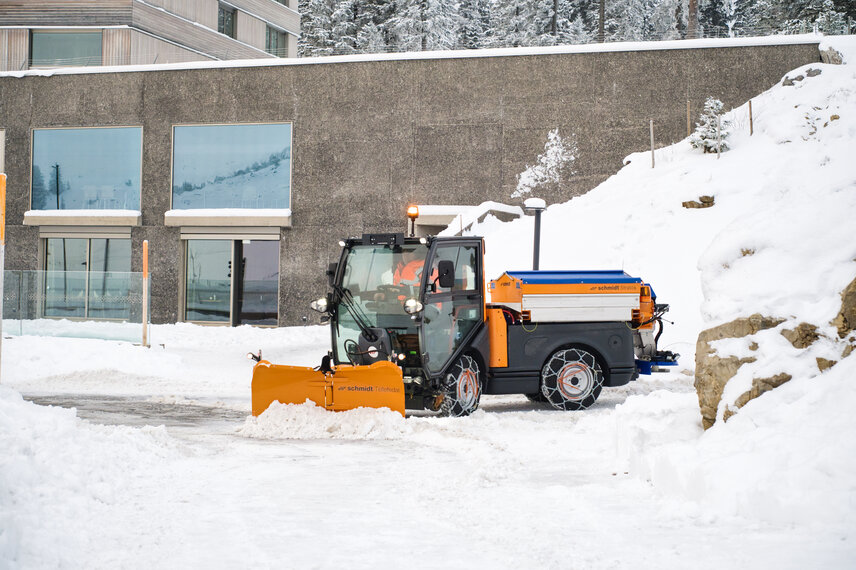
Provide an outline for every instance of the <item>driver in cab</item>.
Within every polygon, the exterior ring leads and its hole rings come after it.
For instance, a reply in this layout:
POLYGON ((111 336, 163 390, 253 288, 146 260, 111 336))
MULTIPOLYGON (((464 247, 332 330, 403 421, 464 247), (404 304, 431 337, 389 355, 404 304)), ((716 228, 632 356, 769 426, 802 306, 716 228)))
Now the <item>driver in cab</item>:
POLYGON ((382 290, 375 294, 375 300, 381 301, 397 299, 403 301, 408 297, 407 293, 413 296, 414 291, 418 288, 421 282, 424 268, 424 258, 419 256, 415 250, 411 249, 404 249, 392 273, 391 285, 393 289, 393 295, 388 297, 382 290))

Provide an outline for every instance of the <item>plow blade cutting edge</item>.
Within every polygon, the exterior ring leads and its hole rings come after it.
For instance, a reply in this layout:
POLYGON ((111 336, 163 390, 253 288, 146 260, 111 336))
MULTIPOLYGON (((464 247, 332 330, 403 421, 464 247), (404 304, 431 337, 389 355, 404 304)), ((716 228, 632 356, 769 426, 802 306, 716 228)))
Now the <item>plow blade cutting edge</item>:
POLYGON ((389 361, 381 361, 365 366, 340 365, 334 367, 332 373, 327 374, 309 367, 277 365, 262 360, 254 366, 252 382, 252 415, 259 416, 273 402, 301 404, 308 399, 320 407, 333 411, 342 411, 362 407, 381 408, 385 407, 404 415, 404 386, 401 368, 389 361))

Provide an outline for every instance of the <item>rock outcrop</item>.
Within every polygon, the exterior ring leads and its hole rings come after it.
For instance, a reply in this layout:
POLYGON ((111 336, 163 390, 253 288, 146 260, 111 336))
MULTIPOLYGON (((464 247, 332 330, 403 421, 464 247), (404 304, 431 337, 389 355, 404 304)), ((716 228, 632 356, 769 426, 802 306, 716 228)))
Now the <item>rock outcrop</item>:
MULTIPOLYGON (((760 331, 778 326, 785 320, 756 315, 736 320, 702 332, 697 340, 695 386, 699 400, 704 429, 711 427, 714 423, 725 386, 743 364, 754 362, 755 357, 719 357, 711 347, 712 342, 726 338, 741 338, 755 334, 760 331)), ((840 312, 830 324, 836 327, 840 339, 844 340, 842 358, 847 358, 856 348, 856 300, 856 278, 841 293, 842 303, 840 312)), ((791 380, 791 374, 783 372, 767 378, 753 378, 751 389, 742 394, 733 402, 728 402, 722 418, 727 420, 749 401, 791 380)), ((816 325, 804 322, 793 328, 781 330, 781 334, 797 349, 806 349, 822 337, 816 325)), ((819 373, 835 365, 838 361, 820 357, 815 357, 819 373)), ((760 347, 753 341, 748 348, 754 352, 760 347)))
POLYGON ((784 321, 756 314, 747 318, 743 318, 703 331, 699 336, 696 349, 696 372, 694 384, 698 395, 704 429, 711 427, 716 419, 717 410, 725 386, 743 364, 755 361, 755 358, 719 357, 711 347, 709 343, 726 338, 742 338, 779 325, 784 321))
POLYGON ((844 290, 841 294, 842 300, 842 306, 839 313, 831 323, 837 328, 839 337, 843 339, 856 329, 856 279, 854 279, 844 290))

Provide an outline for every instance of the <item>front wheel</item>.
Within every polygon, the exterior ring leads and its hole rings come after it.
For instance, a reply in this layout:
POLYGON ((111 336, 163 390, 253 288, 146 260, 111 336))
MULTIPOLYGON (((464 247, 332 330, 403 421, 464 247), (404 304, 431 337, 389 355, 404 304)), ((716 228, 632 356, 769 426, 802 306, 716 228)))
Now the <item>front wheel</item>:
POLYGON ((582 410, 591 406, 597 399, 601 391, 604 378, 600 365, 593 354, 581 348, 568 348, 559 350, 552 354, 543 367, 541 373, 541 390, 543 395, 549 403, 557 409, 568 410, 582 410))
POLYGON ((481 392, 480 370, 475 359, 467 355, 462 355, 450 369, 443 382, 443 398, 439 407, 440 415, 456 417, 470 415, 478 408, 481 392))

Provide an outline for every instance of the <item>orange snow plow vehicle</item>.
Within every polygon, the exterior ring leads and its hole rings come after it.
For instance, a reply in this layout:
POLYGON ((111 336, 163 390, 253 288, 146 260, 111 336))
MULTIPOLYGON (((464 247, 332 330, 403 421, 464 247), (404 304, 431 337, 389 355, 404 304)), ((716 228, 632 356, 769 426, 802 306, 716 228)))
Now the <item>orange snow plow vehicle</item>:
POLYGON ((331 291, 311 305, 331 325, 332 349, 317 368, 276 365, 262 359, 261 353, 247 355, 255 360, 252 383, 252 413, 259 416, 272 402, 303 403, 308 399, 325 409, 340 411, 359 407, 388 408, 404 415, 406 409, 430 409, 448 416, 466 416, 477 409, 482 394, 525 394, 528 398, 564 410, 582 410, 594 404, 603 387, 621 386, 639 377, 676 364, 677 354, 656 349, 668 305, 658 304, 651 286, 621 271, 509 271, 489 283, 489 302, 483 274, 484 243, 481 237, 445 237, 407 238, 402 234, 370 234, 344 240, 341 259, 327 270, 331 291))

